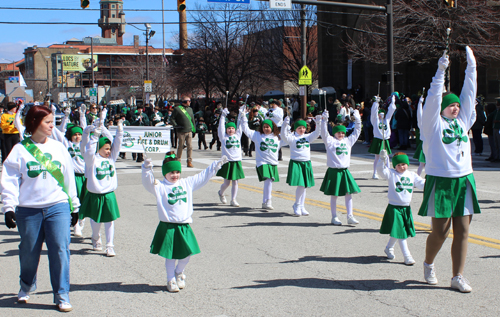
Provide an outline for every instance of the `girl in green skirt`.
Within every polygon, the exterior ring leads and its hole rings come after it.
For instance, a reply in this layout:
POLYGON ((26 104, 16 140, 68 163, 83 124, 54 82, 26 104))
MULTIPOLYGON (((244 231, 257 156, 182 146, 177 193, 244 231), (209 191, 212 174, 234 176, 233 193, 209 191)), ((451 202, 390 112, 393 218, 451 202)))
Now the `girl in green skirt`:
POLYGON ((220 161, 213 162, 210 166, 203 171, 191 177, 181 179, 181 163, 176 159, 175 152, 171 151, 167 153, 162 165, 162 173, 164 177, 161 181, 155 180, 152 159, 147 157, 142 166, 142 182, 147 191, 156 196, 158 216, 160 220, 150 247, 150 252, 166 258, 165 264, 167 275, 167 291, 172 292, 178 292, 186 286, 184 270, 192 255, 201 253, 195 236, 190 226, 192 222, 194 191, 204 186, 215 173, 222 166, 228 162, 228 158, 223 155, 220 161))
POLYGON ((241 162, 242 158, 242 152, 240 140, 242 135, 241 124, 236 130, 236 124, 233 122, 226 123, 226 117, 229 113, 228 108, 222 110, 221 117, 219 121, 218 132, 218 136, 222 146, 222 156, 226 156, 228 158, 228 162, 217 172, 217 176, 223 177, 224 181, 218 192, 219 198, 223 205, 227 203, 224 193, 232 182, 231 199, 230 206, 239 207, 239 204, 236 200, 238 189, 238 180, 245 178, 241 162))
POLYGON ((391 103, 387 115, 385 114, 385 110, 381 108, 379 111, 379 104, 381 101, 380 97, 376 96, 374 99, 372 106, 370 119, 373 126, 373 131, 374 137, 371 144, 369 148, 369 153, 375 154, 375 157, 373 165, 373 179, 378 179, 376 169, 377 163, 379 159, 379 154, 382 149, 386 149, 389 155, 391 152, 389 142, 391 134, 390 121, 396 109, 396 104, 395 106, 396 98, 394 94, 391 97, 391 103))
POLYGON ((322 121, 321 135, 327 151, 327 163, 328 167, 320 189, 326 195, 330 195, 331 199, 330 203, 332 218, 331 223, 334 225, 342 225, 342 222, 338 218, 336 209, 337 207, 336 203, 339 196, 345 196, 345 203, 347 211, 347 223, 354 225, 359 223, 353 216, 352 194, 360 192, 360 189, 348 169, 350 163, 351 149, 358 139, 361 132, 361 119, 358 110, 354 110, 353 115, 355 119, 355 127, 353 132, 349 137, 345 137, 346 131, 346 127, 342 125, 334 126, 332 130, 333 137, 329 134, 327 126, 329 116, 328 111, 323 112, 322 121))
POLYGON ((386 208, 380 230, 380 234, 390 234, 390 239, 384 251, 389 259, 395 259, 394 248, 397 241, 404 256, 404 263, 407 265, 412 265, 416 262, 411 255, 407 243, 407 238, 415 236, 415 230, 410 206, 413 190, 414 188, 423 189, 426 181, 415 173, 408 170, 409 162, 408 156, 402 152, 395 153, 392 159, 393 169, 387 168, 388 158, 387 150, 382 150, 380 154, 380 159, 377 166, 377 169, 380 176, 388 180, 389 187, 388 192, 389 204, 386 208))

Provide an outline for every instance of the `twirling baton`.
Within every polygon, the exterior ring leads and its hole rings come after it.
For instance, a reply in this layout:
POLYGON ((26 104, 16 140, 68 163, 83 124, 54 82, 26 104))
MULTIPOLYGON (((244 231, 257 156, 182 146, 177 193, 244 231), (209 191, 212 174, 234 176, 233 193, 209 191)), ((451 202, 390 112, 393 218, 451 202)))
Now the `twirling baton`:
MULTIPOLYGON (((451 28, 447 28, 446 30, 447 34, 446 44, 446 48, 445 50, 447 55, 449 55, 450 36, 451 32, 451 28)), ((450 89, 449 84, 450 86, 449 77, 449 65, 445 73, 445 84, 446 82, 448 83, 447 88, 448 92, 450 89)))
POLYGON ((227 108, 228 100, 228 95, 229 91, 226 91, 226 97, 225 108, 227 108))

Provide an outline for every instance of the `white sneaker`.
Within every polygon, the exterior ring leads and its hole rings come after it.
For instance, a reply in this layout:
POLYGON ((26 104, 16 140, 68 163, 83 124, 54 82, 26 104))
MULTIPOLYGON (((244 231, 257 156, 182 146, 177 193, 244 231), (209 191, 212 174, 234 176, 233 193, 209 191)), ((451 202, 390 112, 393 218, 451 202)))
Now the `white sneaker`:
POLYGON ((347 218, 347 223, 353 225, 359 224, 359 220, 358 222, 354 217, 355 216, 352 216, 347 218))
POLYGON ((374 173, 372 177, 372 179, 379 179, 378 175, 376 174, 378 173, 374 173))
POLYGON ((262 208, 266 210, 274 210, 274 209, 272 205, 271 199, 269 199, 264 203, 262 204, 262 208))
POLYGON ((116 254, 113 247, 107 247, 106 250, 106 256, 109 257, 114 257, 116 254))
POLYGON ((82 230, 79 224, 77 223, 74 227, 74 236, 77 237, 82 237, 82 230))
POLYGON ((386 247, 384 251, 386 253, 387 257, 387 258, 391 260, 395 258, 394 249, 395 248, 390 248, 386 247))
MULTIPOLYGON (((438 283, 438 282, 435 271, 434 264, 426 264, 424 261, 424 278, 428 284, 434 285, 438 283)), ((453 282, 452 280, 452 284, 453 286, 453 282)))
POLYGON ((309 214, 309 212, 303 207, 305 206, 300 206, 301 208, 301 214, 304 216, 308 216, 309 214))
POLYGON ((102 251, 102 247, 101 238, 100 238, 96 240, 95 241, 92 237, 93 250, 96 251, 102 251))
POLYGON ((227 204, 227 200, 226 200, 225 196, 220 194, 220 190, 219 189, 218 194, 220 200, 223 204, 227 204))
POLYGON ((21 290, 20 290, 18 294, 18 303, 23 304, 28 303, 29 299, 30 299, 29 292, 25 292, 21 290))
POLYGON ((294 204, 293 207, 294 216, 298 217, 302 215, 301 208, 300 210, 300 205, 294 204))
POLYGON ((180 290, 175 280, 172 280, 167 283, 167 288, 168 292, 179 292, 180 290))
POLYGON ((464 277, 460 274, 451 279, 451 288, 458 289, 460 292, 467 293, 472 291, 472 287, 469 285, 469 281, 464 277))
POLYGON ((176 283, 179 289, 184 289, 185 287, 185 282, 186 276, 182 273, 175 273, 176 283))
POLYGON ((231 200, 230 205, 236 207, 240 207, 239 203, 235 200, 231 200))
POLYGON ((407 255, 404 259, 404 261, 405 265, 406 265, 410 266, 415 264, 416 263, 412 256, 410 254, 408 257, 407 255))
POLYGON ((66 302, 62 302, 57 305, 58 306, 58 310, 61 312, 68 312, 72 311, 72 305, 70 303, 66 302))
POLYGON ((338 217, 334 217, 333 219, 332 217, 331 223, 334 225, 338 226, 342 225, 342 223, 339 219, 338 217))

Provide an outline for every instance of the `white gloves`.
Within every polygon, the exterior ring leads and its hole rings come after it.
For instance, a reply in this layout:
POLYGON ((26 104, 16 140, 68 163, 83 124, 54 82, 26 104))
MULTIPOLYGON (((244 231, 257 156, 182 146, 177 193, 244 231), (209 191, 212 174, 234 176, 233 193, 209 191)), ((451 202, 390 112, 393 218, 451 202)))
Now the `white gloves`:
POLYGON ((123 119, 119 119, 121 120, 118 120, 117 125, 118 130, 119 132, 123 132, 123 119))
MULTIPOLYGON (((444 51, 443 56, 439 59, 438 64, 438 69, 444 71, 448 68, 449 64, 449 58, 446 51, 444 51)), ((467 58, 469 58, 469 55, 467 55, 467 58)), ((475 61, 474 59, 474 63, 475 65, 475 61)))
POLYGON ((56 109, 55 105, 52 104, 51 106, 51 110, 53 114, 54 115, 55 115, 56 109))
MULTIPOLYGON (((317 124, 321 121, 322 117, 322 115, 316 115, 316 118, 315 116, 314 120, 317 124)), ((327 118, 326 120, 328 120, 327 118)))
POLYGON ((379 153, 381 159, 385 162, 388 158, 388 154, 386 150, 384 148, 382 151, 381 149, 380 155, 379 153))
POLYGON ((229 114, 229 110, 226 108, 225 107, 222 111, 222 115, 225 116, 227 116, 229 114))
POLYGON ((473 53, 472 49, 468 46, 466 46, 466 51, 467 63, 468 67, 476 67, 476 60, 473 53))
POLYGON ((71 107, 66 107, 64 111, 65 117, 69 117, 69 116, 71 113, 71 107))
POLYGON ((358 110, 354 110, 352 113, 352 117, 353 115, 356 121, 360 121, 361 119, 361 117, 358 110))
POLYGON ((89 134, 95 131, 96 130, 96 126, 92 124, 90 125, 89 125, 84 129, 84 133, 87 134, 89 134))
POLYGON ((286 126, 290 125, 290 117, 289 116, 285 117, 285 118, 283 122, 283 124, 288 125, 286 126))
POLYGON ((153 168, 153 163, 152 158, 147 158, 145 159, 143 164, 144 168, 153 168))
POLYGON ((326 120, 326 122, 329 118, 329 112, 326 110, 325 110, 322 115, 323 120, 326 120))
POLYGON ((80 115, 85 115, 86 113, 86 105, 82 103, 82 105, 80 107, 80 115))
POLYGON ((222 156, 220 160, 218 162, 216 168, 218 170, 225 164, 228 162, 228 157, 224 155, 225 156, 222 156))
POLYGON ((25 104, 24 103, 20 103, 19 105, 18 112, 21 113, 22 113, 23 109, 25 108, 25 104))
POLYGON ((102 109, 99 116, 101 123, 101 125, 104 125, 106 119, 107 113, 107 108, 103 108, 105 109, 102 109))

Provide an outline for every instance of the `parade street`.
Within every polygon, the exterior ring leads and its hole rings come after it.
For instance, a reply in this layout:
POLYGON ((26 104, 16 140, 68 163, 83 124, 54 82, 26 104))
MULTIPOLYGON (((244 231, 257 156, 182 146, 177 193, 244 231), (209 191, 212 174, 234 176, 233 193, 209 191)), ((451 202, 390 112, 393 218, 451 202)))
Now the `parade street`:
MULTIPOLYGON (((116 193, 121 215, 115 224, 115 257, 106 257, 105 252, 92 251, 90 223, 87 218, 82 238, 71 237, 71 302, 74 316, 390 316, 498 316, 500 287, 500 254, 498 181, 500 164, 485 162, 486 156, 473 156, 474 174, 482 213, 473 217, 470 231, 468 255, 464 275, 474 290, 466 295, 450 288, 452 275, 450 249, 451 239, 447 239, 435 261, 438 285, 426 285, 423 274, 423 259, 431 219, 417 216, 423 193, 416 189, 411 203, 417 236, 408 240, 408 246, 416 262, 414 266, 405 266, 399 246, 395 248, 396 259, 388 260, 384 251, 389 236, 378 234, 382 218, 387 203, 387 180, 373 180, 373 157, 359 140, 353 149, 350 170, 362 192, 353 196, 354 213, 360 225, 347 225, 343 197, 338 198, 342 226, 331 226, 330 198, 319 191, 326 168, 326 152, 320 138, 312 144, 311 156, 316 185, 307 191, 306 207, 310 216, 294 217, 292 207, 295 200, 295 188, 285 184, 290 149, 283 148, 283 161, 279 164, 280 181, 273 184, 272 201, 275 209, 265 213, 261 208, 263 183, 259 183, 255 168, 255 158, 243 157, 242 163, 246 177, 239 182, 238 200, 240 207, 221 204, 217 194, 222 178, 214 177, 195 194, 192 228, 200 245, 201 253, 193 256, 186 270, 186 288, 177 293, 166 292, 165 258, 148 253, 159 220, 154 197, 143 188, 140 165, 129 158, 117 160, 118 186, 116 193)), ((54 316, 60 314, 55 307, 49 277, 47 253, 43 250, 38 273, 38 290, 32 293, 29 304, 16 304, 19 287, 19 237, 17 229, 7 229, 2 216, 0 220, 0 315, 5 316, 54 316)), ((185 151, 182 162, 182 178, 198 173, 220 157, 219 151, 194 149, 193 154, 193 168, 187 168, 185 151)), ((163 155, 155 154, 153 158, 155 175, 160 179, 163 155)), ((418 163, 412 158, 410 170, 416 171, 418 163)), ((230 188, 225 192, 229 201, 230 188)), ((407 152, 412 157, 414 149, 407 152)))

